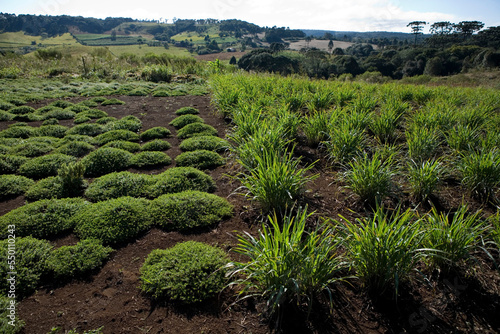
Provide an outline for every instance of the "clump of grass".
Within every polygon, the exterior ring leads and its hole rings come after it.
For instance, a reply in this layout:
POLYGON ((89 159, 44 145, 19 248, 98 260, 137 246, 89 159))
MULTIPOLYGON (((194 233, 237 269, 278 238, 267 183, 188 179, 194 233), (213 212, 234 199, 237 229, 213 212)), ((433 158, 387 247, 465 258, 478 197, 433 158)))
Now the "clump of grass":
POLYGON ((101 147, 105 148, 103 147, 109 147, 121 149, 133 153, 137 152, 141 150, 141 146, 137 143, 132 142, 123 140, 118 140, 114 141, 111 141, 101 147))
POLYGON ((23 176, 5 174, 7 175, 0 175, 0 198, 2 198, 23 195, 34 183, 34 181, 30 179, 23 176))
POLYGON ((43 142, 28 142, 26 141, 11 147, 7 153, 10 154, 23 156, 30 157, 36 157, 41 156, 54 150, 54 146, 50 145, 49 143, 43 142))
POLYGON ((33 107, 27 106, 17 106, 19 107, 15 107, 8 110, 9 113, 16 115, 24 115, 29 113, 33 113, 36 111, 33 107))
POLYGON ((346 257, 350 260, 350 264, 366 288, 373 294, 380 295, 392 286, 397 296, 401 282, 408 277, 410 272, 424 253, 419 250, 424 235, 421 230, 419 223, 415 221, 413 212, 409 209, 402 213, 399 209, 391 213, 386 211, 382 207, 378 207, 371 218, 357 219, 354 223, 344 218, 342 222, 337 222, 341 240, 346 252, 346 257))
POLYGON ((106 99, 103 101, 101 103, 102 106, 113 105, 123 105, 127 104, 123 101, 116 98, 112 98, 110 99, 106 99))
POLYGON ((50 137, 63 138, 66 134, 68 130, 68 128, 67 127, 55 124, 56 125, 43 125, 39 127, 36 131, 36 135, 39 136, 46 136, 50 137))
POLYGON ((84 179, 85 168, 84 164, 80 161, 77 162, 64 164, 58 169, 58 178, 61 180, 63 196, 67 197, 80 196, 86 186, 86 182, 84 179))
POLYGON ((136 117, 132 115, 131 115, 124 117, 119 120, 112 122, 107 123, 105 127, 106 131, 117 130, 128 130, 133 132, 136 133, 142 128, 142 121, 136 117))
POLYGON ((82 124, 79 124, 73 127, 67 131, 67 135, 82 135, 89 136, 93 137, 103 133, 104 129, 102 125, 94 123, 86 123, 82 124))
POLYGON ((366 139, 364 131, 359 129, 351 128, 348 122, 340 122, 342 123, 330 127, 329 137, 327 141, 324 143, 329 159, 336 164, 343 165, 347 163, 355 157, 359 156, 365 146, 366 139))
POLYGON ((60 108, 64 108, 63 109, 74 105, 70 102, 65 100, 56 100, 49 105, 60 108))
POLYGON ((384 160, 381 158, 380 154, 377 150, 371 157, 366 153, 362 156, 358 158, 354 158, 349 164, 350 169, 344 173, 343 177, 347 184, 347 188, 351 189, 355 193, 360 197, 361 201, 373 207, 382 202, 387 196, 391 194, 393 187, 392 179, 395 173, 392 171, 393 159, 392 155, 384 160))
POLYGON ((320 143, 328 139, 328 130, 329 126, 332 116, 331 112, 322 111, 318 111, 311 114, 304 118, 303 125, 303 130, 306 137, 308 145, 314 147, 320 143))
POLYGON ((332 230, 325 225, 319 227, 312 231, 306 231, 307 219, 311 217, 307 212, 307 208, 299 208, 294 216, 290 210, 282 219, 278 219, 276 214, 268 217, 269 225, 263 224, 258 236, 254 237, 249 234, 238 236, 238 244, 234 251, 248 258, 248 262, 233 262, 229 263, 230 277, 234 279, 230 285, 243 286, 239 293, 244 298, 251 296, 264 297, 269 313, 278 315, 291 305, 307 305, 310 313, 314 299, 322 293, 326 292, 330 299, 330 304, 332 308, 332 284, 342 279, 336 275, 343 267, 343 258, 337 254, 338 243, 332 234, 332 230))
POLYGON ((438 148, 440 144, 440 140, 439 136, 435 130, 431 128, 424 127, 412 126, 410 130, 406 132, 406 136, 408 148, 408 154, 410 159, 418 163, 428 160, 434 157, 438 148))
POLYGON ((93 141, 94 144, 101 146, 106 144, 112 141, 121 140, 136 142, 139 141, 139 136, 135 133, 131 131, 127 130, 113 130, 101 134, 95 137, 93 141))
POLYGON ((177 117, 172 121, 168 124, 174 126, 175 128, 180 129, 189 124, 194 123, 204 123, 204 120, 200 117, 196 115, 189 114, 183 115, 177 117))
POLYGON ((30 159, 22 156, 0 154, 0 173, 5 174, 11 174, 16 173, 21 165, 22 165, 30 159))
POLYGON ((189 138, 197 136, 217 136, 217 130, 213 127, 207 124, 201 123, 192 123, 185 126, 181 129, 179 130, 177 134, 178 138, 183 139, 189 138))
POLYGON ((233 210, 232 206, 227 200, 216 195, 198 191, 189 190, 183 192, 163 195, 153 200, 150 205, 148 210, 152 217, 153 222, 157 226, 171 230, 185 230, 200 227, 212 226, 224 219, 231 217, 233 210))
POLYGON ((85 191, 85 196, 95 202, 107 200, 126 196, 137 197, 147 197, 148 193, 148 187, 154 183, 154 178, 148 175, 144 174, 131 173, 126 171, 122 172, 116 172, 107 174, 95 179, 85 191))
POLYGON ((408 164, 408 178, 412 196, 417 200, 422 202, 428 199, 436 189, 439 184, 440 180, 445 174, 445 169, 441 162, 437 160, 429 160, 418 164, 413 161, 408 164))
POLYGON ((167 141, 160 139, 154 139, 142 145, 141 148, 142 151, 163 151, 167 150, 171 148, 171 144, 167 141))
POLYGON ((28 126, 22 126, 20 127, 11 127, 2 131, 0 131, 0 137, 7 138, 24 138, 22 139, 28 138, 32 136, 36 133, 36 128, 28 126))
POLYGON ((108 115, 107 113, 101 110, 97 109, 90 109, 79 113, 78 116, 79 117, 87 117, 93 119, 97 119, 105 117, 109 116, 108 115))
POLYGON ((216 187, 215 182, 210 176, 195 168, 191 167, 175 167, 168 169, 164 172, 155 176, 154 179, 154 183, 148 188, 147 193, 149 198, 155 198, 165 194, 176 193, 189 190, 195 190, 207 192, 211 192, 215 190, 216 187))
POLYGON ((63 154, 57 153, 52 154, 43 156, 31 159, 27 161, 20 166, 18 171, 20 174, 33 179, 38 179, 50 176, 56 176, 59 168, 64 164, 72 163, 76 161, 75 157, 63 154))
POLYGON ((130 166, 131 161, 133 157, 133 154, 127 151, 117 148, 107 147, 105 148, 100 148, 92 152, 83 158, 81 161, 85 167, 85 174, 89 176, 99 176, 105 174, 122 170, 130 166))
POLYGON ((77 157, 82 157, 93 151, 95 148, 94 146, 86 142, 82 141, 71 141, 61 146, 54 150, 54 153, 58 153, 72 156, 77 157))
POLYGON ((53 125, 57 125, 59 124, 59 120, 54 118, 50 118, 48 119, 47 119, 42 122, 42 126, 53 125))
POLYGON ((481 140, 480 136, 480 132, 475 129, 468 126, 464 126, 459 124, 448 131, 446 135, 446 140, 449 147, 457 152, 461 152, 472 151, 476 149, 480 146, 481 140))
POLYGON ((140 134, 140 139, 144 141, 146 141, 154 139, 159 139, 166 138, 171 136, 171 131, 164 127, 154 127, 145 131, 140 134))
POLYGON ((204 150, 196 150, 182 153, 176 157, 175 161, 177 166, 184 167, 194 167, 200 169, 214 169, 225 164, 225 159, 221 157, 218 153, 212 151, 204 150))
POLYGON ((186 241, 178 244, 171 248, 163 250, 157 249, 150 253, 140 270, 141 290, 158 300, 164 300, 177 301, 186 304, 198 303, 215 296, 223 289, 225 280, 225 272, 223 268, 229 260, 226 254, 220 249, 203 243, 192 241, 186 241))
POLYGON ((194 115, 199 114, 199 110, 196 108, 188 106, 189 107, 183 107, 176 110, 175 114, 178 115, 185 115, 190 114, 194 115))
POLYGON ((134 156, 131 160, 131 165, 139 168, 148 167, 158 167, 172 164, 172 159, 166 154, 162 152, 154 151, 144 151, 146 152, 141 152, 134 155, 134 156))
POLYGON ((462 184, 476 197, 483 201, 496 200, 495 195, 495 189, 500 183, 500 153, 498 149, 494 149, 490 151, 473 152, 468 154, 463 154, 459 162, 458 167, 460 173, 462 177, 462 184))
POLYGON ((213 136, 197 136, 199 137, 194 137, 183 140, 179 146, 179 148, 183 151, 210 150, 209 151, 221 152, 226 150, 230 147, 229 143, 225 140, 221 138, 213 136))
POLYGON ((74 124, 81 124, 86 123, 91 121, 91 118, 90 117, 82 116, 76 116, 74 120, 74 124))

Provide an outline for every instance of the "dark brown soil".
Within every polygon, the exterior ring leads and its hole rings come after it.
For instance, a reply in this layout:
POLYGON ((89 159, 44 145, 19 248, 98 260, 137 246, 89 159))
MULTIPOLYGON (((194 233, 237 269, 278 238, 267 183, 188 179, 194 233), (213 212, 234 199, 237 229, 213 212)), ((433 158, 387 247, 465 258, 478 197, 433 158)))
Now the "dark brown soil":
MULTIPOLYGON (((115 251, 102 269, 88 276, 68 283, 48 282, 33 295, 21 301, 18 307, 18 316, 26 322, 23 334, 45 334, 55 327, 60 327, 65 332, 71 329, 82 331, 103 327, 105 333, 275 333, 274 322, 266 320, 263 301, 255 300, 234 304, 236 292, 228 288, 216 298, 196 306, 185 306, 174 304, 155 304, 139 290, 139 270, 148 254, 155 248, 167 248, 184 241, 194 240, 216 245, 228 251, 236 244, 235 236, 244 231, 257 233, 261 219, 258 209, 243 197, 234 193, 239 186, 238 182, 227 176, 237 173, 237 167, 229 160, 227 165, 208 172, 217 182, 217 195, 225 197, 234 205, 235 212, 232 218, 211 229, 188 234, 153 229, 137 240, 115 251)), ((390 296, 369 296, 355 279, 336 285, 333 297, 334 310, 329 314, 326 297, 316 301, 309 316, 293 307, 284 314, 281 331, 288 333, 500 333, 500 274, 493 269, 490 260, 480 258, 480 265, 445 274, 436 272, 425 273, 430 280, 417 273, 403 286, 397 302, 390 296)), ((157 98, 118 96, 127 105, 99 107, 118 119, 131 114, 141 118, 144 130, 157 126, 165 126, 175 134, 175 129, 167 124, 175 117, 174 111, 183 106, 194 106, 200 110, 200 116, 219 131, 219 136, 223 137, 229 128, 225 121, 216 115, 210 105, 210 97, 193 96, 157 98)), ((320 177, 310 184, 305 201, 320 215, 335 218, 340 214, 349 219, 364 216, 364 209, 353 194, 345 190, 320 152, 302 145, 297 149, 306 161, 320 159, 313 172, 320 173, 320 177)), ((455 184, 443 187, 437 197, 444 211, 458 207, 463 198, 474 210, 482 207, 455 184)), ((0 203, 0 215, 24 204, 23 196, 0 203)), ((55 247, 74 244, 78 241, 73 234, 52 241, 55 247)), ((174 135, 169 141, 173 147, 166 152, 174 159, 180 152, 178 148, 179 141, 174 135)), ((134 172, 159 173, 165 169, 129 170, 134 172)), ((62 121, 62 125, 72 126, 72 121, 62 121)), ((39 108, 51 101, 32 105, 39 108)), ((2 122, 0 130, 6 127, 9 122, 2 122)), ((84 98, 74 98, 70 101, 79 101, 84 98)), ((487 212, 493 209, 486 207, 487 212)))

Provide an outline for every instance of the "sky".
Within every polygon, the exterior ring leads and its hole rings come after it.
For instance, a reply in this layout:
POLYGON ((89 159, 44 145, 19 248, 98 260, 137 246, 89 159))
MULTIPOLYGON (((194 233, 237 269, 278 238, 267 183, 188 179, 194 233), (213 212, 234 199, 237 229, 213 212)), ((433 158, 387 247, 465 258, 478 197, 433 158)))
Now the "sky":
POLYGON ((500 26, 500 0, 329 0, 190 0, 86 0, 82 1, 66 0, 0 0, 0 12, 20 14, 65 15, 103 18, 108 17, 129 17, 139 19, 167 20, 167 23, 172 23, 173 19, 202 19, 206 18, 223 19, 239 19, 262 26, 288 27, 292 29, 311 29, 345 31, 382 31, 411 32, 407 25, 411 21, 428 21, 426 32, 432 22, 449 21, 453 23, 477 20, 485 23, 485 27, 500 26))

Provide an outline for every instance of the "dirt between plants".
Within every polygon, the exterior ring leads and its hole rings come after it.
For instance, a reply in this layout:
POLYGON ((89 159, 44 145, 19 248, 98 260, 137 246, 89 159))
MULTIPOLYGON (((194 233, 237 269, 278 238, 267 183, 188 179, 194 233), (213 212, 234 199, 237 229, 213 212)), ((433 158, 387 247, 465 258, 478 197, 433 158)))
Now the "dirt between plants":
MULTIPOLYGON (((263 312, 265 303, 254 298, 234 305, 236 291, 228 288, 215 298, 194 306, 155 303, 139 291, 139 270, 148 254, 154 249, 171 247, 180 242, 194 240, 218 246, 227 251, 233 259, 237 256, 229 250, 237 244, 236 235, 246 231, 256 235, 261 221, 259 210, 242 196, 235 193, 240 184, 229 176, 238 173, 238 167, 229 159, 227 165, 208 172, 217 183, 217 195, 227 198, 234 206, 234 216, 210 229, 197 230, 187 234, 152 229, 134 242, 125 245, 115 251, 102 269, 80 279, 69 282, 47 282, 33 295, 20 302, 17 309, 19 317, 26 322, 22 334, 45 334, 55 327, 61 327, 61 334, 75 328, 79 332, 103 327, 103 333, 247 333, 260 334, 278 332, 289 333, 500 333, 500 275, 492 268, 492 263, 484 259, 475 276, 468 275, 473 269, 469 267, 454 273, 426 273, 431 280, 427 281, 417 274, 401 288, 401 294, 396 302, 389 296, 369 296, 354 278, 339 284, 334 288, 332 313, 328 312, 327 296, 316 301, 309 316, 304 312, 297 312, 294 306, 284 313, 281 329, 276 330, 273 321, 267 321, 263 312)), ((180 107, 191 106, 198 108, 203 119, 218 130, 219 136, 224 137, 230 126, 214 112, 208 96, 163 97, 159 98, 143 97, 114 96, 124 101, 126 105, 98 107, 117 119, 131 114, 141 119, 144 130, 157 126, 166 126, 175 135, 167 140, 173 145, 166 153, 173 159, 180 153, 175 129, 167 124, 177 116, 173 113, 180 107)), ((313 171, 321 176, 309 185, 304 201, 320 215, 337 218, 339 214, 350 220, 365 215, 365 208, 358 203, 354 195, 344 189, 336 174, 319 151, 300 144, 296 152, 304 157, 303 162, 310 162, 320 159, 313 171)), ((463 189, 454 184, 448 184, 438 194, 443 211, 456 208, 463 198, 463 189)), ((0 215, 24 204, 25 199, 21 196, 1 203, 0 215)), ((55 247, 76 244, 78 240, 72 233, 51 241, 55 247)), ((135 172, 155 174, 175 166, 175 163, 162 169, 129 170, 135 172)), ((466 197, 473 210, 480 208, 480 204, 466 197)), ((60 125, 73 126, 72 120, 60 121, 60 125)), ((52 102, 44 101, 31 105, 36 108, 52 102)), ((13 122, 0 122, 0 130, 5 128, 13 122)), ((79 97, 67 99, 74 103, 85 99, 79 97)), ((408 199, 406 206, 414 206, 408 199)), ((40 122, 30 123, 37 127, 40 122)))

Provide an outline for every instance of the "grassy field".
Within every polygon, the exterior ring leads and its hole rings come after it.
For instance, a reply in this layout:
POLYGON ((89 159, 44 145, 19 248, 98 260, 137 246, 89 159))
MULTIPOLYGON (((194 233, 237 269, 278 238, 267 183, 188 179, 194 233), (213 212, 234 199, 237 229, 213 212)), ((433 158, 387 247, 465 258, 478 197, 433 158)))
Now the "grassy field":
POLYGON ((68 33, 55 37, 42 39, 42 36, 34 36, 26 35, 22 32, 9 32, 0 34, 0 48, 14 48, 26 46, 31 46, 34 40, 36 45, 40 44, 40 43, 46 46, 71 45, 77 44, 77 41, 68 33))
POLYGON ((115 46, 111 46, 107 47, 111 53, 113 53, 116 57, 126 53, 132 53, 140 57, 141 57, 149 53, 153 53, 159 55, 165 53, 171 54, 177 56, 192 56, 185 48, 170 46, 168 50, 163 47, 156 47, 144 45, 117 45, 115 46))

